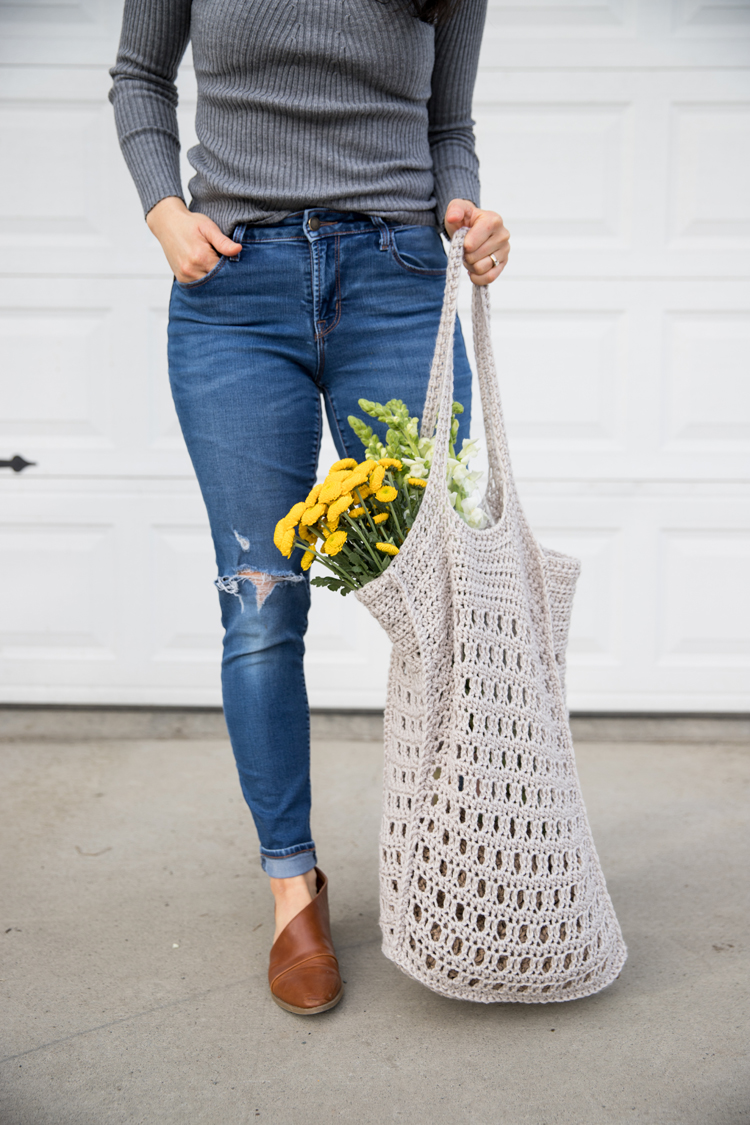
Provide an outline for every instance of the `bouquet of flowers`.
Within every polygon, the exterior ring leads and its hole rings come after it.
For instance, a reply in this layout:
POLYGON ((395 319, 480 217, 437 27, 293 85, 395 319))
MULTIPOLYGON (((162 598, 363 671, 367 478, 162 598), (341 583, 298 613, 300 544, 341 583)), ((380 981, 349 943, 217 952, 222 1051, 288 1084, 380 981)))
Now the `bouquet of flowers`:
MULTIPOLYGON (((350 415, 349 424, 364 446, 365 458, 360 463, 351 457, 334 462, 323 482, 316 484, 305 500, 298 503, 276 525, 273 542, 287 559, 295 548, 303 550, 302 569, 307 571, 316 559, 332 572, 331 576, 313 578, 313 584, 346 593, 361 587, 382 573, 399 550, 417 515, 432 463, 434 439, 418 437, 418 417, 411 417, 405 403, 395 398, 384 405, 359 399, 359 406, 366 414, 388 426, 384 445, 362 419, 350 415)), ((462 404, 455 402, 452 409, 451 436, 447 477, 450 502, 458 514, 472 527, 484 527, 490 521, 479 505, 477 484, 483 474, 469 470, 468 460, 478 452, 478 443, 464 439, 460 453, 454 450, 462 404)))

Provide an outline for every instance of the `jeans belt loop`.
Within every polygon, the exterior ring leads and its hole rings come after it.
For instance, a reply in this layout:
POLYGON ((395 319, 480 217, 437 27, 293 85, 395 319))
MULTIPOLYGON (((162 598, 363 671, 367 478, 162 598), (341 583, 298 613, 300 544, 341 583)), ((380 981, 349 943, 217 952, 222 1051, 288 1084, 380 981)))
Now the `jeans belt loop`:
POLYGON ((390 229, 382 218, 375 216, 370 216, 371 220, 380 233, 379 251, 384 251, 389 249, 391 245, 391 234, 390 229))

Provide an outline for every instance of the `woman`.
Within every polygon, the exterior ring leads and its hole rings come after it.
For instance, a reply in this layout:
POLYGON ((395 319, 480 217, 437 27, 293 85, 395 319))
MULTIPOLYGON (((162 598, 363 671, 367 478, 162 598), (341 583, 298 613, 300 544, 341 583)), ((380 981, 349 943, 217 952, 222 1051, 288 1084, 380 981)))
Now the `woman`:
MULTIPOLYGON (((481 210, 470 108, 487 0, 127 0, 112 93, 120 144, 141 197, 148 225, 160 242, 175 278, 170 305, 169 368, 174 401, 208 511, 219 569, 217 582, 225 631, 222 682, 225 714, 245 798, 253 814, 275 902, 276 927, 269 976, 273 998, 288 1010, 312 1015, 339 1002, 342 986, 328 926, 327 882, 318 868, 310 831, 309 718, 302 663, 310 589, 297 556, 287 563, 272 544, 275 522, 314 485, 321 428, 321 394, 339 455, 361 457, 362 449, 346 423, 361 397, 379 401, 401 397, 415 413, 423 407, 442 300, 446 258, 439 233, 469 226, 464 257, 474 284, 494 282, 508 260, 508 234, 498 214, 481 210), (194 168, 190 210, 182 199, 174 78, 190 39, 198 83, 197 144, 188 155, 194 168)), ((471 378, 460 331, 456 339, 456 398, 464 404, 463 429, 468 434, 471 378)))

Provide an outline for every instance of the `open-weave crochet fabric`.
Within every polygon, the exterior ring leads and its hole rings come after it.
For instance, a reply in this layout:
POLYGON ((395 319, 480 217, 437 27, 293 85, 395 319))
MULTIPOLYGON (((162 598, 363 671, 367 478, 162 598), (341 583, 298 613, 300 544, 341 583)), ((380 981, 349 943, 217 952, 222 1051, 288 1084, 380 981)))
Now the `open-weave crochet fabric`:
POLYGON ((620 972, 627 953, 594 845, 578 780, 564 694, 565 648, 579 561, 538 546, 523 514, 513 481, 491 348, 488 289, 473 288, 474 339, 490 466, 485 504, 494 522, 487 529, 471 529, 450 506, 446 481, 453 382, 453 337, 465 231, 455 234, 449 257, 444 304, 422 424, 423 435, 437 430, 432 470, 418 516, 401 550, 385 572, 356 593, 393 640, 385 721, 384 801, 380 860, 382 949, 401 969, 439 994, 477 1001, 549 1002, 584 997, 610 984, 620 972))

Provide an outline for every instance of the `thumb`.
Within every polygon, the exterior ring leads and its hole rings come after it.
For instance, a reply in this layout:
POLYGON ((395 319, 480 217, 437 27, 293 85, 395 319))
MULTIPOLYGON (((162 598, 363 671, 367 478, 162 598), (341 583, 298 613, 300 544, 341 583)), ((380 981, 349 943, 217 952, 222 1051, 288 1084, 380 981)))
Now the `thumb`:
POLYGON ((469 226, 474 208, 474 204, 469 201, 461 199, 454 199, 449 204, 446 210, 444 224, 447 233, 452 237, 455 232, 463 226, 469 226))
POLYGON ((201 232, 207 240, 220 255, 229 256, 237 254, 242 249, 242 244, 236 242, 224 235, 220 228, 211 220, 206 220, 201 226, 201 232))

